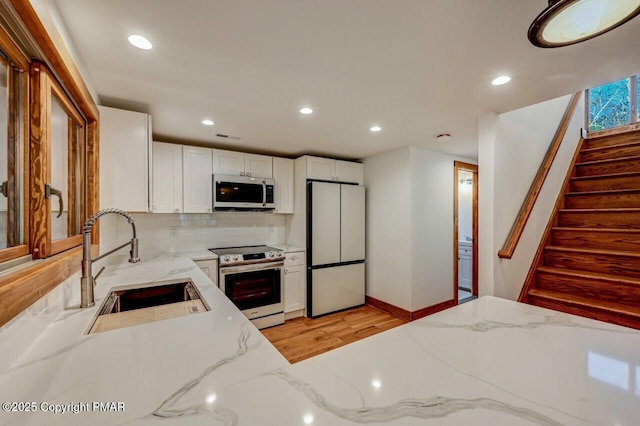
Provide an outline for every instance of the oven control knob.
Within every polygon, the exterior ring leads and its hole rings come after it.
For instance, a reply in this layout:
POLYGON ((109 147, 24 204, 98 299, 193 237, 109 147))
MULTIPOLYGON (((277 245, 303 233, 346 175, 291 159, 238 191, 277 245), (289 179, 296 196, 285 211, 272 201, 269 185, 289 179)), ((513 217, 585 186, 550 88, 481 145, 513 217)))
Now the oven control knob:
POLYGON ((274 255, 274 253, 273 252, 269 252, 267 253, 268 257, 273 257, 274 255))
POLYGON ((238 261, 239 259, 239 255, 234 255, 233 258, 234 261, 238 261))
POLYGON ((276 253, 277 257, 282 257, 284 256, 284 252, 283 251, 279 251, 276 253))
POLYGON ((222 261, 225 262, 229 262, 230 260, 229 256, 223 256, 222 261))

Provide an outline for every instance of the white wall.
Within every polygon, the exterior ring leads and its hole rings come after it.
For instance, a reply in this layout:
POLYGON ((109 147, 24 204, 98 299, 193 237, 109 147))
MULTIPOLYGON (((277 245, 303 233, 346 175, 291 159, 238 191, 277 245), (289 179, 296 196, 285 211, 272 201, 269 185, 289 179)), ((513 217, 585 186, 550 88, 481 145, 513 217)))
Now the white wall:
POLYGON ((479 179, 479 208, 480 226, 479 249, 479 294, 491 294, 513 300, 517 299, 554 205, 579 139, 584 119, 584 100, 579 103, 564 140, 543 187, 512 259, 500 259, 497 255, 505 241, 569 102, 570 95, 493 117, 485 116, 480 121, 479 167, 481 175, 479 179))
MULTIPOLYGON (((207 248, 267 244, 277 244, 285 242, 284 216, 270 213, 239 212, 229 213, 194 214, 133 214, 139 241, 139 253, 141 258, 158 253, 207 248)), ((131 238, 131 228, 126 219, 117 215, 107 215, 100 218, 101 234, 101 249, 113 248, 131 238)), ((122 253, 127 253, 123 248, 122 253)))
POLYGON ((455 160, 471 161, 415 146, 410 146, 369 157, 364 160, 364 179, 367 190, 367 295, 407 310, 414 311, 453 299, 453 191, 454 171, 453 164, 455 160))
POLYGON ((366 288, 367 295, 407 310, 412 310, 411 277, 412 271, 411 220, 410 198, 411 196, 410 147, 405 147, 364 159, 364 183, 366 187, 366 288))

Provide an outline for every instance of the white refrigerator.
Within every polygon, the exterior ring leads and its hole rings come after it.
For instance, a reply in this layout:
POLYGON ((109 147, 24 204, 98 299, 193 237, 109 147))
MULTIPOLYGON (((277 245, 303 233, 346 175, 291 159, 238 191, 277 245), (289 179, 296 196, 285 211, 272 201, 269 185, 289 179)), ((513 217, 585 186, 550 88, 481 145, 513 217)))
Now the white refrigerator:
POLYGON ((307 287, 307 299, 308 315, 313 317, 365 304, 365 186, 316 181, 308 181, 307 186, 307 254, 308 258, 307 287))

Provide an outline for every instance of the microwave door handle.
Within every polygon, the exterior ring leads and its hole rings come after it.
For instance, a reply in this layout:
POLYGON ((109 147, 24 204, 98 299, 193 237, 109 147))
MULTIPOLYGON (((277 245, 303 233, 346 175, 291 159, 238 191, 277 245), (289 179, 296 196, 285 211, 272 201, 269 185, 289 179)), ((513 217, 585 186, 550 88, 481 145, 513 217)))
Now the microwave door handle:
POLYGON ((262 181, 263 195, 263 199, 262 206, 265 207, 266 207, 266 181, 264 180, 262 181))

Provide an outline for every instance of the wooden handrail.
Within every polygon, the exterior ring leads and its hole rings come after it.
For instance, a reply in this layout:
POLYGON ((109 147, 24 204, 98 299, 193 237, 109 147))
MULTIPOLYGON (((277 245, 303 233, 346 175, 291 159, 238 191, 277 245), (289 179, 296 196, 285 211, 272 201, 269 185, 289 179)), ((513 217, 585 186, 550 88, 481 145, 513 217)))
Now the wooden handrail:
POLYGON ((545 180, 549 172, 569 125, 581 96, 583 92, 576 92, 572 97, 541 165, 517 216, 513 226, 502 248, 498 253, 499 258, 511 259, 523 232, 545 180))

